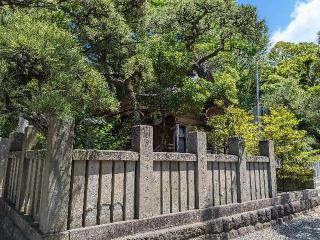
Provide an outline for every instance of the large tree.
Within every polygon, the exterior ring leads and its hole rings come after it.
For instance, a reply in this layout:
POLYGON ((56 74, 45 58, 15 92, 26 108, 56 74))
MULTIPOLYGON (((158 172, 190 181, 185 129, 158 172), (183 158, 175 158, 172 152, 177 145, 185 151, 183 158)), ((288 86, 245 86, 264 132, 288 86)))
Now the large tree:
POLYGON ((319 111, 318 111, 320 103, 319 93, 320 83, 320 48, 316 44, 310 43, 302 43, 298 44, 282 42, 278 42, 271 50, 267 57, 267 62, 262 62, 262 74, 263 84, 262 88, 263 92, 263 102, 265 107, 270 108, 270 107, 285 106, 297 116, 300 121, 300 127, 308 131, 308 133, 320 140, 320 126, 318 122, 320 117, 319 111), (272 65, 268 64, 271 60, 272 65))
MULTIPOLYGON (((188 112, 200 114, 207 102, 213 104, 226 101, 237 104, 239 95, 248 94, 252 89, 252 84, 248 87, 248 91, 238 91, 243 77, 247 77, 243 69, 250 64, 250 59, 258 52, 265 48, 267 40, 265 23, 257 17, 256 9, 252 6, 238 5, 235 0, 185 0, 181 1, 165 0, 32 0, 26 1, 12 0, 8 1, 0 1, 0 11, 3 20, 2 25, 20 36, 31 36, 26 40, 30 55, 38 61, 38 52, 42 52, 39 59, 44 59, 40 68, 47 71, 45 77, 51 85, 38 91, 36 82, 41 82, 39 78, 29 77, 28 84, 19 84, 4 87, 8 92, 11 87, 24 93, 26 89, 33 94, 43 93, 41 99, 48 99, 36 102, 34 97, 24 96, 26 105, 9 109, 16 97, 7 93, 6 101, 2 101, 2 112, 14 111, 25 116, 41 129, 46 129, 46 119, 48 114, 64 112, 82 118, 120 115, 126 111, 132 124, 146 123, 153 117, 161 117, 170 112, 177 114, 188 112), (54 31, 66 33, 76 48, 81 63, 73 62, 71 67, 66 56, 74 53, 73 46, 65 45, 65 39, 57 39, 54 31), (24 15, 33 21, 18 21, 14 26, 5 23, 11 16, 18 14, 24 15), (114 97, 120 102, 129 103, 122 111, 115 110, 116 104, 114 97), (95 89, 89 90, 87 86, 88 79, 92 79, 95 89), (56 85, 62 86, 69 91, 55 91, 56 85), (57 73, 66 73, 69 77, 65 80, 57 73), (50 34, 44 33, 51 28, 56 29, 50 34), (55 69, 56 75, 51 74, 51 69, 55 69), (37 29, 31 25, 42 25, 37 29), (58 103, 65 100, 68 104, 58 103), (81 91, 90 95, 82 95, 81 91), (49 54, 54 53, 54 58, 49 54), (96 99, 101 94, 101 99, 96 99), (43 106, 49 106, 48 110, 43 106), (76 90, 72 89, 76 85, 76 90)), ((15 54, 16 69, 24 68, 29 69, 29 58, 21 62, 15 54)), ((14 70, 6 73, 7 78, 15 79, 14 70)), ((3 59, 11 58, 8 52, 2 52, 3 59)), ((13 38, 5 43, 9 45, 15 43, 13 38)), ((10 81, 1 81, 7 85, 10 81)), ((107 118, 100 122, 110 121, 107 118)), ((7 30, 3 29, 3 37, 7 30)))
POLYGON ((82 46, 74 38, 71 33, 51 22, 53 16, 45 11, 34 11, 30 13, 26 11, 2 9, 2 16, 0 24, 0 110, 2 114, 18 113, 28 120, 42 132, 46 132, 47 121, 50 116, 70 116, 83 117, 90 116, 102 110, 114 110, 117 106, 117 102, 100 72, 96 68, 82 53, 82 46))

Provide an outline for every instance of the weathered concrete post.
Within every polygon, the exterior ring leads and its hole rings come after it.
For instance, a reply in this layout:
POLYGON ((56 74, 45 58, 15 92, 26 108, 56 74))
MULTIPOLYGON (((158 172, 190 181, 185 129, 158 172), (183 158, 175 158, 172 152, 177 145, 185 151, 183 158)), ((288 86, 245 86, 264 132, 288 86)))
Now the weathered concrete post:
POLYGON ((316 162, 314 165, 314 189, 315 189, 319 190, 320 188, 320 162, 316 162))
POLYGON ((200 208, 198 209, 204 208, 208 206, 207 197, 207 143, 206 134, 203 132, 191 132, 188 136, 188 148, 187 148, 189 153, 192 153, 197 155, 196 171, 195 177, 196 175, 196 208, 200 208))
POLYGON ((267 140, 265 141, 260 141, 259 145, 260 149, 260 155, 265 156, 269 158, 268 175, 269 195, 270 198, 273 198, 277 196, 277 186, 276 171, 277 165, 275 157, 274 144, 275 143, 271 140, 267 140))
POLYGON ((67 230, 68 212, 69 196, 71 176, 72 160, 74 136, 74 120, 72 119, 65 120, 50 118, 47 139, 47 154, 43 172, 43 180, 41 188, 40 210, 39 215, 40 218, 39 223, 40 229, 44 234, 61 232, 67 230))
POLYGON ((250 195, 249 190, 250 186, 248 186, 249 182, 248 177, 245 154, 245 140, 242 138, 237 137, 233 137, 228 140, 228 154, 234 155, 238 156, 239 161, 238 161, 236 170, 237 176, 237 195, 238 201, 239 203, 248 201, 250 200, 249 195, 250 195))
POLYGON ((6 175, 7 166, 7 162, 9 147, 9 139, 0 137, 0 197, 4 196, 4 191, 6 175))
POLYGON ((16 210, 21 211, 23 210, 21 209, 25 196, 26 185, 27 177, 28 165, 26 161, 25 154, 26 156, 26 151, 30 150, 35 142, 37 132, 33 126, 27 126, 25 129, 24 137, 21 154, 20 163, 18 167, 17 191, 16 206, 15 205, 16 210))
POLYGON ((153 198, 155 197, 153 191, 153 135, 153 128, 150 126, 141 125, 133 127, 133 131, 132 146, 133 151, 139 152, 139 159, 137 179, 136 204, 136 210, 137 218, 141 219, 150 217, 156 214, 155 211, 153 198))
MULTIPOLYGON (((6 197, 7 197, 11 200, 13 200, 8 195, 10 186, 10 180, 15 176, 10 176, 10 172, 6 172, 9 170, 13 170, 12 169, 16 163, 16 159, 10 159, 8 158, 8 154, 11 152, 20 151, 22 150, 22 146, 24 137, 24 133, 16 132, 12 132, 9 137, 8 146, 8 150, 4 165, 5 167, 5 171, 3 196, 6 197)), ((12 192, 11 192, 12 194, 14 193, 12 192)))

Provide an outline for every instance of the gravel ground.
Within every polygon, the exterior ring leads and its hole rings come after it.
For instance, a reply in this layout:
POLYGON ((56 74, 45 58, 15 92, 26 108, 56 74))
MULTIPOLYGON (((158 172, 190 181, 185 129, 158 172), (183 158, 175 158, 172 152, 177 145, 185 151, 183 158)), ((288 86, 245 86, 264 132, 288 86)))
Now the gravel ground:
POLYGON ((282 240, 286 239, 301 240, 320 240, 320 208, 317 209, 308 213, 298 217, 288 223, 285 223, 276 227, 267 229, 260 231, 255 232, 246 236, 237 238, 237 240, 282 240))

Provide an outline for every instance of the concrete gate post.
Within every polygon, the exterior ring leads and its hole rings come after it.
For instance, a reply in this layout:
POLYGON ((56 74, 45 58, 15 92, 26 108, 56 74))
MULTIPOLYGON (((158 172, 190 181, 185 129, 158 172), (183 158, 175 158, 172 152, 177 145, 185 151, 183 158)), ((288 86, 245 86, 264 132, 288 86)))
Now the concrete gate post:
POLYGON ((228 154, 234 155, 238 156, 237 169, 236 167, 237 183, 237 198, 239 203, 246 202, 250 200, 249 196, 250 194, 249 192, 250 186, 248 186, 249 182, 248 180, 247 165, 245 155, 245 141, 243 138, 237 137, 233 137, 228 140, 228 154))
POLYGON ((153 134, 153 127, 144 125, 137 125, 133 129, 132 147, 133 151, 139 152, 139 161, 138 166, 137 177, 136 201, 136 217, 140 219, 151 217, 156 214, 154 213, 153 190, 153 134))
POLYGON ((195 175, 196 179, 196 208, 200 209, 208 206, 207 197, 207 143, 206 134, 203 132, 190 132, 187 139, 188 141, 188 148, 187 148, 189 153, 197 154, 196 173, 195 175))
POLYGON ((271 198, 273 198, 277 196, 277 186, 276 171, 277 165, 275 157, 274 144, 275 143, 271 140, 268 140, 264 141, 260 141, 259 148, 260 146, 260 154, 269 158, 268 173, 269 196, 271 198))
POLYGON ((45 234, 61 232, 67 230, 68 210, 70 187, 72 162, 74 135, 74 119, 60 119, 52 118, 49 122, 47 141, 47 153, 43 171, 43 180, 41 188, 40 210, 39 215, 40 219, 39 222, 40 230, 45 234))

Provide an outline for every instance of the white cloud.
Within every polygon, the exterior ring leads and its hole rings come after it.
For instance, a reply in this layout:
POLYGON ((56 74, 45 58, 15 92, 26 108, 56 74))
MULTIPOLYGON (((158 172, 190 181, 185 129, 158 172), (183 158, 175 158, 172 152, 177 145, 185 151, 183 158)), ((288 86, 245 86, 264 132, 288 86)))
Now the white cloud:
POLYGON ((308 0, 303 2, 300 1, 296 4, 294 12, 291 15, 291 21, 288 26, 284 29, 279 29, 278 31, 274 32, 271 38, 271 41, 273 44, 279 41, 285 41, 298 43, 299 42, 317 42, 317 34, 320 30, 320 0, 308 0))

